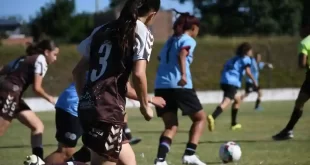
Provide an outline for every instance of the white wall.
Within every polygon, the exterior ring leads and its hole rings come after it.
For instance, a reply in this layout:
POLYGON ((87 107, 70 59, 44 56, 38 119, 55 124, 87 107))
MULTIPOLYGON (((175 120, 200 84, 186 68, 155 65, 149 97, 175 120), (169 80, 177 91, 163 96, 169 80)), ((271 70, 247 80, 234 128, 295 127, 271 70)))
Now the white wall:
MULTIPOLYGON (((297 97, 299 90, 298 88, 284 88, 280 89, 271 89, 261 90, 263 91, 263 95, 262 100, 265 101, 274 101, 295 100, 297 97)), ((49 111, 54 110, 54 109, 53 105, 41 98, 26 98, 25 100, 32 110, 37 112, 42 111, 49 111)), ((217 103, 219 103, 222 99, 222 95, 223 95, 222 91, 198 91, 197 94, 202 104, 217 103)), ((139 105, 138 101, 130 100, 128 98, 126 106, 128 108, 138 107, 139 105)), ((253 93, 244 101, 248 102, 255 101, 256 99, 257 94, 253 93)), ((154 94, 149 94, 152 95, 154 94)))

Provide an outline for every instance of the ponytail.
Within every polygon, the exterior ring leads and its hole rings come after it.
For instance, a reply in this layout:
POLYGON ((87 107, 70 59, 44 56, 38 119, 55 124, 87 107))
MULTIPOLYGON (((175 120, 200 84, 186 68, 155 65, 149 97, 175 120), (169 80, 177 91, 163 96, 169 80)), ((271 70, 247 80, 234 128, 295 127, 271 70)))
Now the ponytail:
POLYGON ((32 43, 27 43, 26 54, 28 56, 42 54, 44 54, 45 49, 46 50, 50 50, 50 51, 54 50, 57 46, 55 44, 52 40, 43 40, 37 43, 38 44, 32 43))
POLYGON ((194 16, 190 15, 190 13, 186 12, 184 13, 180 12, 175 9, 171 9, 178 15, 180 15, 176 20, 173 26, 174 34, 172 35, 177 36, 179 36, 183 34, 186 31, 191 29, 193 25, 197 25, 198 27, 200 26, 200 22, 199 19, 194 16))

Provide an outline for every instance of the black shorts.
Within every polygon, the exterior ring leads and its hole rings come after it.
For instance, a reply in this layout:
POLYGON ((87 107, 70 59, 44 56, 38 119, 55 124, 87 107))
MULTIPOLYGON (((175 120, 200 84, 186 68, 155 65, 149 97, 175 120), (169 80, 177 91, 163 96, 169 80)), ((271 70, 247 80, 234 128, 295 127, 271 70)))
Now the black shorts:
POLYGON ((179 107, 181 109, 182 113, 183 116, 187 115, 191 115, 196 113, 203 109, 203 108, 194 89, 155 89, 155 96, 161 97, 166 101, 166 105, 164 108, 160 108, 156 107, 156 111, 158 116, 160 117, 166 112, 170 112, 177 113, 179 107))
POLYGON ((223 90, 224 94, 223 95, 224 99, 226 97, 232 99, 230 100, 234 100, 236 93, 237 95, 238 87, 232 85, 226 84, 222 84, 220 85, 222 90, 223 90))
POLYGON ((72 147, 72 148, 76 146, 79 138, 81 137, 82 133, 82 129, 80 125, 79 118, 75 116, 74 116, 62 109, 56 107, 56 115, 55 119, 56 125, 56 136, 55 136, 58 142, 68 147, 72 147))
POLYGON ((253 83, 248 83, 248 81, 245 85, 245 91, 246 93, 257 92, 260 90, 260 89, 259 85, 257 88, 253 83))

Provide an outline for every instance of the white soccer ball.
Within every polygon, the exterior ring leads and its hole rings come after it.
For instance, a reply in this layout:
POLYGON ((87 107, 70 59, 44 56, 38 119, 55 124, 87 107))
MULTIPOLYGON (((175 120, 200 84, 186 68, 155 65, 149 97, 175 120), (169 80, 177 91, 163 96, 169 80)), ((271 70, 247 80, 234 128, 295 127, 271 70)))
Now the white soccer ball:
POLYGON ((236 143, 232 141, 228 141, 230 142, 225 143, 220 146, 219 154, 220 158, 224 164, 225 163, 236 162, 240 160, 242 154, 240 146, 236 143))

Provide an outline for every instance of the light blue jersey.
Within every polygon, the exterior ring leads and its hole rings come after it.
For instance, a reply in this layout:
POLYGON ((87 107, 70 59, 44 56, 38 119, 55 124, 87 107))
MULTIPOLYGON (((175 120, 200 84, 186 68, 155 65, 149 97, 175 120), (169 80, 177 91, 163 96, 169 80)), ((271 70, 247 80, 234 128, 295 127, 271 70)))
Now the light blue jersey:
POLYGON ((251 61, 250 57, 246 56, 234 56, 234 57, 228 60, 225 64, 221 75, 221 79, 220 83, 223 84, 233 85, 234 86, 240 88, 242 83, 242 81, 243 73, 246 67, 251 66, 251 61))
POLYGON ((56 107, 61 109, 67 112, 72 115, 77 117, 78 115, 77 111, 78 107, 79 98, 76 91, 75 84, 73 83, 71 83, 70 86, 65 89, 59 97, 55 106, 56 107))
MULTIPOLYGON (((261 70, 264 68, 265 64, 264 62, 259 62, 258 64, 255 58, 251 58, 251 72, 253 76, 257 83, 258 83, 260 69, 261 70)), ((247 76, 246 77, 246 82, 249 83, 253 84, 253 83, 252 79, 247 76)), ((245 75, 245 72, 244 73, 245 75)))
POLYGON ((186 58, 186 69, 187 83, 183 88, 185 88, 192 89, 193 87, 192 79, 190 69, 190 65, 193 61, 193 53, 196 46, 196 42, 193 38, 186 34, 181 35, 183 36, 177 37, 170 37, 163 47, 159 56, 160 61, 157 72, 155 83, 155 89, 179 88, 183 87, 177 85, 177 84, 181 79, 181 75, 179 61, 179 54, 182 49, 187 49, 189 53, 187 57, 186 58))

